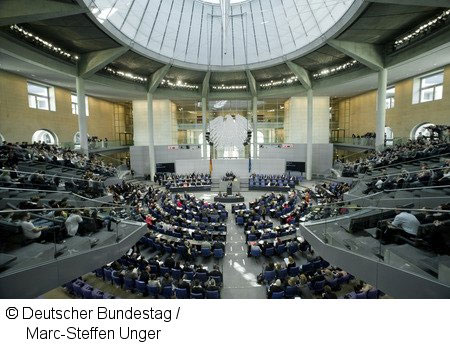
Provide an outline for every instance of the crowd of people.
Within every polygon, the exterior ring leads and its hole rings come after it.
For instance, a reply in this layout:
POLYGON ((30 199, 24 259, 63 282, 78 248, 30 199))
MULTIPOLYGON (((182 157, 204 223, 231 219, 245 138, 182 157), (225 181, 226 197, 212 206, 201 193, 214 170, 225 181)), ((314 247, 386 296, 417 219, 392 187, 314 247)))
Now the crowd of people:
POLYGON ((222 181, 234 181, 236 179, 236 175, 233 172, 229 171, 230 172, 226 172, 226 174, 222 177, 222 181))
MULTIPOLYGON (((104 266, 103 269, 112 270, 116 276, 120 277, 120 282, 133 282, 137 281, 143 283, 152 289, 150 293, 144 291, 144 295, 152 294, 155 298, 164 294, 165 288, 169 287, 169 294, 174 288, 185 289, 188 299, 193 294, 199 294, 203 299, 206 295, 206 292, 219 291, 223 282, 223 275, 218 264, 214 264, 211 270, 200 264, 193 264, 187 261, 178 261, 172 256, 168 256, 163 260, 157 255, 147 258, 140 252, 139 246, 134 246, 130 251, 119 259, 104 266)), ((133 287, 129 289, 134 291, 133 287)))
POLYGON ((406 144, 390 146, 381 151, 377 151, 370 155, 364 159, 359 159, 353 162, 345 162, 343 166, 342 176, 347 177, 353 177, 359 174, 364 174, 370 172, 374 169, 415 160, 423 159, 448 153, 450 152, 450 143, 443 140, 435 139, 429 140, 424 138, 422 139, 408 141, 406 144))
POLYGON ((272 175, 252 174, 249 178, 249 188, 270 187, 287 187, 293 189, 297 185, 298 185, 300 181, 299 177, 293 176, 289 174, 277 175, 272 175))
POLYGON ((446 159, 435 167, 431 169, 428 164, 422 163, 417 171, 408 171, 404 169, 398 174, 387 174, 386 170, 382 170, 380 175, 371 179, 370 181, 366 182, 366 188, 363 192, 364 194, 368 194, 386 190, 410 188, 416 188, 426 186, 442 186, 450 184, 450 160, 446 159))
POLYGON ((194 173, 187 175, 181 175, 173 173, 156 173, 154 179, 154 180, 158 185, 163 186, 167 189, 175 188, 180 187, 185 188, 192 187, 196 187, 211 186, 211 176, 208 174, 198 173, 194 173))
POLYGON ((56 146, 38 142, 31 145, 27 143, 17 144, 13 144, 4 142, 0 147, 0 185, 8 187, 23 188, 33 188, 43 190, 57 190, 62 187, 69 191, 91 198, 102 196, 104 193, 103 181, 108 177, 115 176, 116 170, 111 164, 107 164, 98 157, 94 155, 88 156, 66 149, 56 146), (36 163, 44 163, 52 167, 46 167, 47 171, 40 169, 30 172, 28 163, 32 163, 31 167, 36 163), (78 171, 75 175, 68 171, 59 170, 61 168, 81 170, 81 175, 78 171), (23 171, 19 169, 19 164, 26 169, 23 171))

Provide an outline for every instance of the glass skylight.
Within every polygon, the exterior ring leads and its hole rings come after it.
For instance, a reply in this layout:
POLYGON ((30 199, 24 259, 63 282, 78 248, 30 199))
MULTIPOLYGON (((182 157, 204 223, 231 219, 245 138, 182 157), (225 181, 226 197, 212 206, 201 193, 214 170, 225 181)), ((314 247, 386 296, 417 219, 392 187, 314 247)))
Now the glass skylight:
POLYGON ((268 66, 295 58, 323 44, 324 40, 336 32, 357 10, 364 0, 230 0, 231 4, 220 0, 84 0, 97 20, 109 32, 138 52, 157 60, 188 68, 210 68, 224 71, 251 67, 256 68, 268 66))

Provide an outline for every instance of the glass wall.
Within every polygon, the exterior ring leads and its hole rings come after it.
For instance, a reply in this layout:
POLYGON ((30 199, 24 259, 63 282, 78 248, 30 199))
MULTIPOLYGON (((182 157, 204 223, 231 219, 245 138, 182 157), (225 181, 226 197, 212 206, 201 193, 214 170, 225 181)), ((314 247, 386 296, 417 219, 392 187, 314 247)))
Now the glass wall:
POLYGON ((284 143, 284 128, 285 106, 286 99, 267 99, 258 101, 257 111, 258 109, 258 131, 261 131, 263 135, 263 143, 284 143))
MULTIPOLYGON (((258 100, 257 110, 258 130, 258 143, 284 143, 284 125, 285 105, 286 99, 267 99, 265 100, 258 100)), ((176 115, 178 131, 178 144, 201 144, 201 139, 203 131, 202 126, 202 105, 200 100, 194 101, 173 100, 172 102, 176 105, 176 115)), ((207 124, 217 117, 226 117, 228 114, 234 116, 239 115, 249 120, 249 128, 251 128, 252 122, 252 104, 251 100, 209 100, 207 107, 207 124)), ((243 158, 248 157, 249 151, 249 147, 244 149, 237 149, 233 151, 216 149, 213 155, 217 158, 243 158)))

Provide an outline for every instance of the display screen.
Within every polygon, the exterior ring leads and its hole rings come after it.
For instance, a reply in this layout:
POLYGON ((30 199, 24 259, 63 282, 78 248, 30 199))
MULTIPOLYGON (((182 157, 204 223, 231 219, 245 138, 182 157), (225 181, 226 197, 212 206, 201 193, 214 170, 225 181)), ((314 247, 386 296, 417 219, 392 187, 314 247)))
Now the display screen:
POLYGON ((165 173, 163 172, 171 173, 175 173, 175 163, 157 163, 156 166, 156 172, 159 173, 165 173))
POLYGON ((305 172, 305 162, 287 161, 286 164, 286 171, 305 172))

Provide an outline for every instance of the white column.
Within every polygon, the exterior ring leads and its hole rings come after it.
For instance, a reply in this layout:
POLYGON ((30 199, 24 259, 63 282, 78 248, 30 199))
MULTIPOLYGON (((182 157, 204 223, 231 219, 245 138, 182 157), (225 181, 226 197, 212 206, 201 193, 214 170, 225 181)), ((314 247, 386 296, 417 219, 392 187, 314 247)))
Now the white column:
POLYGON ((206 139, 206 135, 207 129, 206 124, 206 120, 207 104, 206 97, 202 97, 202 119, 203 139, 203 143, 202 148, 203 146, 204 159, 208 159, 207 156, 207 147, 208 145, 206 139))
POLYGON ((253 127, 253 159, 256 159, 257 157, 257 150, 258 146, 257 139, 257 98, 255 95, 252 99, 252 107, 253 127))
POLYGON ((387 78, 387 69, 383 68, 378 73, 378 82, 377 101, 376 136, 376 140, 375 144, 377 148, 384 146, 385 130, 386 106, 386 100, 387 78))
POLYGON ((80 77, 76 77, 76 89, 77 95, 78 117, 78 121, 80 137, 80 146, 81 150, 84 154, 88 154, 88 150, 87 127, 86 109, 85 96, 85 92, 84 79, 80 77))
POLYGON ((306 180, 312 180, 312 152, 313 132, 313 101, 314 103, 313 94, 313 90, 308 88, 307 93, 307 142, 306 165, 306 180))
POLYGON ((148 133, 148 138, 149 154, 150 176, 151 181, 153 181, 156 170, 155 154, 154 145, 154 131, 153 108, 153 94, 149 92, 147 94, 147 111, 148 133))

